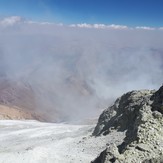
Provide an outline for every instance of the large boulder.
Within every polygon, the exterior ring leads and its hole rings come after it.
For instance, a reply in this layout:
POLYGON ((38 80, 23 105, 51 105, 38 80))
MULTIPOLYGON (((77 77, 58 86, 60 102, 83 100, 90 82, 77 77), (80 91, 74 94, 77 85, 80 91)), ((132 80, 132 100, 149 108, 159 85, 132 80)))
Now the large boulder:
POLYGON ((101 134, 106 134, 110 132, 110 130, 115 129, 120 130, 118 131, 123 131, 128 129, 133 128, 134 123, 133 123, 137 117, 139 111, 142 106, 146 104, 148 106, 150 106, 152 104, 151 97, 153 95, 154 91, 144 90, 140 91, 132 91, 125 94, 116 100, 113 106, 110 107, 105 110, 104 111, 100 116, 97 124, 93 133, 94 136, 97 136, 101 134))
POLYGON ((113 130, 122 131, 126 131, 126 136, 123 143, 118 146, 108 147, 100 154, 98 158, 93 161, 93 163, 105 163, 114 162, 118 163, 121 162, 125 163, 150 162, 156 160, 161 160, 163 153, 163 114, 162 110, 163 94, 163 86, 157 91, 151 91, 147 90, 139 91, 133 91, 125 94, 121 97, 116 100, 115 104, 107 109, 101 114, 99 118, 98 123, 93 133, 94 136, 98 136, 102 134, 109 134, 113 130))

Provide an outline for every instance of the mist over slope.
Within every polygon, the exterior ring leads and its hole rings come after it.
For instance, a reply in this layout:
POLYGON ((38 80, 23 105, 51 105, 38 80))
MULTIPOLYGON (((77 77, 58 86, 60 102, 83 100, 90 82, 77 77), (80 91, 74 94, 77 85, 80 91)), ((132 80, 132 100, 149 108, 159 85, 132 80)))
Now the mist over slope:
POLYGON ((110 105, 116 97, 129 90, 138 89, 153 89, 158 87, 162 83, 163 65, 163 30, 127 29, 106 29, 84 28, 44 23, 39 23, 27 21, 23 19, 18 19, 8 18, 8 21, 0 20, 0 72, 1 78, 14 82, 24 82, 29 84, 33 93, 35 105, 33 109, 43 113, 48 113, 49 117, 49 121, 55 121, 57 115, 59 120, 77 120, 95 116, 106 106, 110 105))

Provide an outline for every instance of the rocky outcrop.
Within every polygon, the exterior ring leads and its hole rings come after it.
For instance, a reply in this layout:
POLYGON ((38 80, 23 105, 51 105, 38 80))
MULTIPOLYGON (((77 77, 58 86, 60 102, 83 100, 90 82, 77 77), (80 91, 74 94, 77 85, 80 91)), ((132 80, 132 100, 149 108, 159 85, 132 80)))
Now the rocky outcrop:
POLYGON ((152 96, 151 100, 153 100, 152 109, 153 111, 156 110, 162 113, 163 115, 163 86, 152 96))
POLYGON ((163 96, 163 86, 157 91, 151 91, 147 90, 139 91, 133 91, 125 94, 121 97, 116 100, 115 104, 107 109, 101 114, 99 118, 98 123, 93 133, 94 136, 98 136, 102 134, 108 134, 114 130, 126 132, 126 136, 122 144, 118 146, 113 145, 108 147, 100 154, 98 158, 93 161, 93 163, 106 163, 113 162, 117 163, 124 162, 122 163, 152 162, 162 160, 163 156, 163 96))

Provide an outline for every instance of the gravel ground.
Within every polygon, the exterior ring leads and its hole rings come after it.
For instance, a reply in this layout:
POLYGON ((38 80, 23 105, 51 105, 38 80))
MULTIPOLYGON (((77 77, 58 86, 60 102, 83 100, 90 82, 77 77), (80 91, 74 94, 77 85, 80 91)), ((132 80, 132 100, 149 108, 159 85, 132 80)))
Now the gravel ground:
POLYGON ((0 120, 0 163, 12 163, 10 162, 19 163, 90 163, 101 151, 105 149, 106 144, 113 143, 119 144, 124 139, 124 133, 114 132, 106 136, 94 137, 90 136, 95 125, 77 125, 67 124, 43 123, 35 121, 26 121, 4 120, 0 120))

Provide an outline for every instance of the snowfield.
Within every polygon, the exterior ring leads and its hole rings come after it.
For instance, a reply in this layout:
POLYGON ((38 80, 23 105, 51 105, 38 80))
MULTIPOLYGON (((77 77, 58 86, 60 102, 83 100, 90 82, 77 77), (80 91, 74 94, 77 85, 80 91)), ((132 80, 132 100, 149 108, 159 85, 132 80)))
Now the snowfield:
POLYGON ((90 163, 106 146, 106 144, 113 143, 119 144, 123 139, 125 133, 115 132, 107 136, 95 137, 97 138, 91 136, 92 131, 95 125, 73 125, 61 123, 62 124, 50 123, 45 123, 34 121, 27 121, 5 120, 0 120, 0 163, 90 163))

